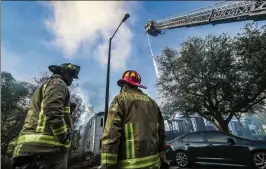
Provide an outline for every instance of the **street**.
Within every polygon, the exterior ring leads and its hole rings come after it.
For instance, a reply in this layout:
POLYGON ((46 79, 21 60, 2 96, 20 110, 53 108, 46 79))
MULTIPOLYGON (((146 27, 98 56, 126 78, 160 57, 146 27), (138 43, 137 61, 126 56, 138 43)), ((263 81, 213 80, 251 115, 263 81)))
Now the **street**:
MULTIPOLYGON (((216 166, 201 165, 194 165, 193 167, 189 168, 181 168, 184 169, 226 169, 224 168, 229 169, 245 169, 247 168, 235 167, 216 166)), ((177 166, 171 166, 170 169, 181 169, 177 166)), ((93 167, 95 168, 90 168, 93 169, 98 169, 98 167, 93 167)))
MULTIPOLYGON (((247 168, 235 167, 229 167, 225 166, 227 167, 223 166, 216 166, 202 165, 195 165, 190 168, 182 168, 185 169, 226 169, 224 168, 229 169, 245 169, 247 168)), ((171 166, 170 169, 179 169, 179 167, 175 166, 171 166)))

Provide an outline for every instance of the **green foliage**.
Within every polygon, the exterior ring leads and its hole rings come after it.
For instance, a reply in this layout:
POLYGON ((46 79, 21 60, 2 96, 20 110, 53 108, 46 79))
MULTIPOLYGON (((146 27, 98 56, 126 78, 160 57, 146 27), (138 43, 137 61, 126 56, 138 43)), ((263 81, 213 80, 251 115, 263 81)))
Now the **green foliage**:
POLYGON ((218 35, 211 34, 204 38, 197 37, 193 37, 182 43, 180 53, 176 50, 168 48, 164 49, 161 56, 158 60, 160 67, 160 71, 161 75, 157 84, 160 89, 161 96, 163 99, 164 111, 168 113, 179 112, 184 114, 191 115, 196 113, 217 124, 225 131, 228 132, 228 124, 233 116, 239 117, 243 113, 247 113, 254 105, 262 102, 266 97, 266 47, 266 27, 259 28, 254 24, 249 24, 244 27, 243 32, 235 37, 230 37, 226 34, 218 35))
POLYGON ((11 74, 7 72, 1 72, 1 97, 2 95, 1 104, 1 153, 3 156, 6 152, 8 147, 9 142, 16 137, 19 133, 23 126, 24 120, 26 116, 27 109, 25 108, 26 104, 26 99, 28 95, 28 91, 24 84, 15 80, 11 74))

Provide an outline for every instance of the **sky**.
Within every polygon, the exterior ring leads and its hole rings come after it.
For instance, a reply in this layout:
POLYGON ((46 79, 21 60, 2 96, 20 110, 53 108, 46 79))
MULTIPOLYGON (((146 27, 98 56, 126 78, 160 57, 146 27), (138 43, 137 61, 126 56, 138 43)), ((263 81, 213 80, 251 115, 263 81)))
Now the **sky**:
MULTIPOLYGON (((149 88, 143 91, 148 94, 157 101, 158 94, 156 88, 156 76, 148 43, 144 27, 149 19, 157 20, 162 19, 185 12, 210 5, 216 3, 212 1, 146 1, 134 2, 130 1, 126 2, 118 1, 67 1, 63 2, 57 1, 44 2, 36 1, 23 2, 15 1, 11 2, 3 1, 1 10, 2 14, 1 19, 2 23, 1 52, 1 65, 2 71, 9 71, 17 80, 28 81, 38 75, 40 71, 48 71, 48 65, 70 62, 81 66, 80 76, 77 81, 80 85, 79 93, 87 103, 94 106, 96 112, 103 111, 104 107, 106 76, 106 67, 108 52, 108 43, 109 39, 126 13, 130 13, 130 18, 121 26, 114 38, 112 44, 111 72, 110 85, 110 104, 114 96, 118 94, 120 89, 117 85, 117 80, 120 79, 124 71, 131 69, 138 71, 142 78, 142 83, 149 88)), ((167 46, 178 49, 180 44, 190 36, 205 36, 210 33, 227 33, 232 36, 240 32, 246 22, 235 22, 237 23, 224 24, 212 26, 208 25, 198 27, 182 28, 171 30, 167 30, 165 34, 150 38, 154 55, 160 55, 162 50, 167 46)), ((258 25, 266 25, 266 21, 260 21, 258 25)))

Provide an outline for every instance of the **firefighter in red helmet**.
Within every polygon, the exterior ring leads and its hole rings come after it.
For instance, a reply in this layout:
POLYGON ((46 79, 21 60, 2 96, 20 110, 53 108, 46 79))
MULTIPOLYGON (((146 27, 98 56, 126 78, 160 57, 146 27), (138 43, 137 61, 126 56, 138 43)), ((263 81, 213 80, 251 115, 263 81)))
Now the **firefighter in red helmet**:
POLYGON ((112 169, 156 169, 165 168, 169 168, 168 164, 165 157, 165 133, 164 122, 161 111, 156 103, 146 94, 142 92, 139 88, 147 88, 141 84, 141 77, 135 70, 128 70, 123 74, 122 79, 118 80, 117 84, 121 89, 120 93, 115 97, 110 106, 106 122, 102 139, 101 168, 112 169))

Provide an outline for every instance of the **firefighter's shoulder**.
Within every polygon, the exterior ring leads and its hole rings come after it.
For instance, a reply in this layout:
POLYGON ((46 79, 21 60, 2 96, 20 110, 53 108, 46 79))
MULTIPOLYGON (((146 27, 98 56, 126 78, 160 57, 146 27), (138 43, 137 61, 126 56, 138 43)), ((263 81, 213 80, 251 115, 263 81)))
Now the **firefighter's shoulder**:
POLYGON ((120 93, 114 97, 114 98, 111 103, 110 108, 113 108, 118 106, 119 105, 120 106, 124 105, 122 104, 125 98, 125 96, 121 93, 123 92, 120 93))
POLYGON ((118 103, 118 101, 119 95, 116 95, 113 99, 110 105, 110 108, 114 107, 116 103, 117 105, 118 103))
POLYGON ((68 91, 68 87, 64 81, 62 79, 58 78, 52 78, 50 82, 48 82, 47 87, 49 86, 50 89, 53 89, 67 92, 68 91))
POLYGON ((52 78, 49 84, 54 85, 61 85, 62 86, 67 87, 66 83, 61 79, 59 78, 52 78))

